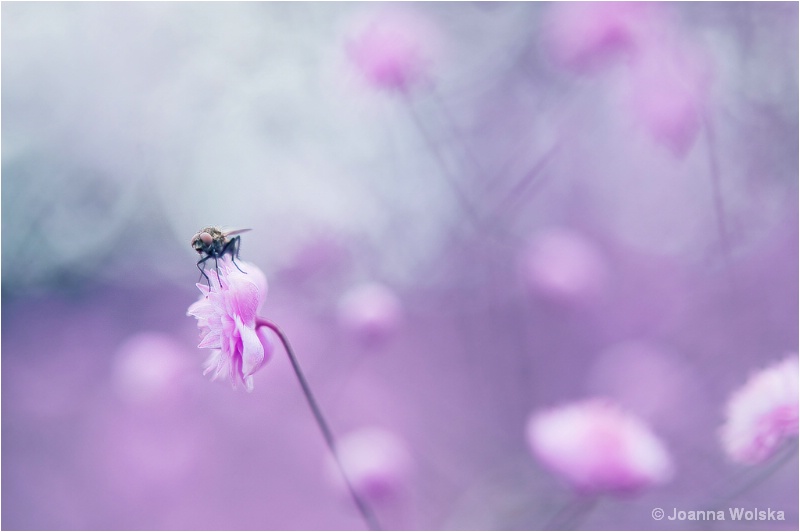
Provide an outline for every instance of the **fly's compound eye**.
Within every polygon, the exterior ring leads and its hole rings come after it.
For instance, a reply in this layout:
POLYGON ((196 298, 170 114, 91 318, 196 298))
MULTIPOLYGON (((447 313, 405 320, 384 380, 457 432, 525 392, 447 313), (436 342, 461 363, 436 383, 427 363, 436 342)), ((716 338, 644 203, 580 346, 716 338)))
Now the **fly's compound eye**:
POLYGON ((203 232, 201 233, 200 233, 198 238, 207 246, 211 245, 213 241, 213 237, 208 233, 207 232, 203 232))

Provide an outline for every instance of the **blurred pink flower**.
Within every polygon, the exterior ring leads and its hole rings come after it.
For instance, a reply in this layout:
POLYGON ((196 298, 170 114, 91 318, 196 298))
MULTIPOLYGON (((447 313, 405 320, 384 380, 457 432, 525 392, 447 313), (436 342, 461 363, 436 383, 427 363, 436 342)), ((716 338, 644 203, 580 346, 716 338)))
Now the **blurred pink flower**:
POLYGON ((625 2, 567 2, 554 4, 545 18, 544 34, 548 51, 556 63, 567 69, 583 74, 595 73, 616 62, 628 66, 624 103, 655 141, 666 146, 677 157, 682 157, 692 145, 702 124, 710 77, 708 63, 703 56, 703 51, 687 42, 686 37, 677 33, 676 26, 668 10, 656 3, 625 2))
POLYGON ((403 92, 407 91, 415 84, 427 79, 437 54, 437 32, 431 22, 414 13, 404 10, 391 9, 374 13, 346 43, 345 48, 348 58, 361 73, 370 85, 379 89, 403 92))
POLYGON ((520 268, 523 280, 530 288, 547 297, 559 301, 569 303, 587 302, 601 295, 605 290, 608 277, 608 268, 605 258, 593 243, 579 233, 564 228, 554 228, 545 230, 537 234, 522 254, 520 268))
POLYGON ((577 491, 588 494, 605 493, 628 493, 665 482, 671 478, 673 469, 671 457, 658 438, 641 422, 610 401, 602 399, 593 399, 533 414, 527 423, 527 441, 533 453, 546 467, 562 477, 577 491))
MULTIPOLYGON (((387 501, 398 496, 407 482, 411 466, 411 457, 406 445, 400 438, 390 431, 376 427, 368 427, 351 432, 340 439, 337 445, 337 453, 343 469, 354 489, 364 497, 374 502, 387 501)), ((327 463, 328 478, 346 494, 347 488, 333 457, 329 455, 327 463)))
POLYGON ((726 409, 726 421, 720 432, 723 447, 728 456, 734 461, 745 464, 756 464, 769 459, 787 439, 798 435, 798 375, 799 367, 797 354, 793 353, 783 360, 751 376, 744 386, 731 396, 726 409))
POLYGON ((593 73, 621 55, 632 53, 638 45, 639 34, 643 33, 650 18, 652 9, 646 4, 635 2, 566 2, 552 4, 545 20, 544 34, 546 41, 546 47, 555 61, 563 67, 582 74, 593 73))
POLYGON ((597 354, 593 363, 589 365, 587 388, 591 393, 614 400, 628 411, 646 421, 651 420, 658 423, 658 427, 691 428, 697 421, 697 416, 702 413, 698 405, 703 403, 701 385, 680 354, 662 346, 641 340, 629 340, 610 345, 597 354))
POLYGON ((372 345, 383 342, 389 338, 399 327, 402 316, 401 304, 394 292, 384 285, 377 283, 365 283, 352 288, 344 294, 340 300, 338 309, 340 324, 359 341, 365 344, 372 345))
POLYGON ((169 335, 154 331, 143 331, 131 336, 120 345, 115 355, 112 373, 112 381, 115 391, 126 403, 134 405, 158 405, 160 408, 168 404, 174 404, 176 390, 180 389, 182 378, 187 368, 187 355, 181 344, 169 335))
POLYGON ((701 128, 710 86, 710 68, 699 49, 689 49, 686 43, 670 43, 670 39, 654 39, 631 67, 629 94, 625 94, 625 100, 636 118, 655 141, 665 146, 677 157, 683 157, 693 144, 701 128))
POLYGON ((253 390, 253 376, 271 357, 273 347, 264 328, 256 330, 256 318, 265 300, 267 292, 267 281, 263 273, 254 265, 240 261, 239 265, 246 273, 240 272, 228 257, 219 261, 219 280, 215 271, 209 267, 207 273, 211 282, 211 289, 201 283, 196 284, 202 293, 202 297, 188 308, 187 315, 197 318, 202 340, 197 347, 215 349, 206 362, 204 375, 213 372, 213 378, 228 375, 234 387, 241 381, 249 392, 253 390))

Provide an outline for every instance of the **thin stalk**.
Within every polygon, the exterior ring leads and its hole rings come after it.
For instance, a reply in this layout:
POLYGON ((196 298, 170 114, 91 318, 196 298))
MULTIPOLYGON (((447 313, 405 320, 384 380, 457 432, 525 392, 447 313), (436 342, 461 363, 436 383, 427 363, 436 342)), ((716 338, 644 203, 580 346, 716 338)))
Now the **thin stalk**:
POLYGON ((495 210, 501 212, 508 212, 512 210, 513 204, 523 198, 526 192, 530 189, 535 191, 540 188, 546 177, 540 174, 556 153, 560 151, 561 145, 557 143, 552 146, 530 170, 515 184, 511 190, 498 205, 495 210))
POLYGON ((791 459, 797 456, 798 448, 798 440, 794 439, 792 443, 788 444, 782 454, 775 457, 761 468, 754 471, 734 486, 712 503, 711 508, 715 509, 732 500, 760 484, 769 478, 787 462, 791 459))
POLYGON ((443 173, 445 180, 455 195, 460 205, 474 223, 479 226, 482 218, 475 207, 462 189, 457 181, 456 175, 451 171, 447 162, 435 145, 434 140, 424 125, 421 119, 418 115, 410 98, 406 97, 405 106, 415 126, 419 131, 428 149, 434 157, 443 173))
MULTIPOLYGON (((405 106, 413 123, 420 133, 425 144, 440 168, 446 182, 454 194, 462 210, 470 220, 476 229, 484 229, 486 222, 492 221, 490 215, 481 213, 478 208, 470 199, 460 185, 455 171, 451 170, 446 159, 437 147, 432 135, 427 129, 409 97, 405 94, 405 106)), ((516 236, 503 226, 491 224, 487 227, 498 237, 516 240, 516 236)), ((452 134, 456 134, 455 129, 452 134)))
POLYGON ((722 194, 721 185, 721 178, 718 158, 716 153, 715 138, 713 129, 709 119, 706 119, 704 126, 708 156, 710 178, 713 191, 713 200, 720 241, 730 278, 730 282, 733 288, 734 284, 733 273, 732 254, 729 233, 725 219, 725 207, 722 194))
POLYGON ((337 452, 333 434, 321 411, 315 399, 287 337, 279 327, 265 318, 256 317, 256 327, 266 327, 272 330, 280 339, 289 358, 307 401, 316 421, 343 477, 354 502, 370 530, 382 530, 374 513, 370 507, 359 495, 352 485, 344 469, 337 452))
MULTIPOLYGON (((492 212, 508 213, 507 204, 515 200, 520 200, 525 190, 532 185, 536 188, 540 188, 542 179, 539 175, 545 166, 560 148, 560 144, 556 143, 548 150, 534 166, 530 169, 497 206, 492 212)), ((465 156, 477 171, 492 187, 496 186, 495 181, 499 181, 508 171, 511 161, 506 164, 504 168, 496 172, 486 172, 472 150, 464 149, 465 156)), ((449 110, 440 93, 431 86, 430 91, 453 136, 459 136, 455 118, 449 110)), ((417 118, 417 125, 422 129, 421 122, 417 118)), ((412 105, 409 100, 408 105, 412 105)), ((488 195, 488 190, 484 192, 488 195)))
MULTIPOLYGON (((430 91, 435 102, 446 122, 451 134, 455 137, 460 136, 456 123, 457 123, 438 91, 432 89, 430 91)), ((482 165, 472 150, 469 149, 462 145, 462 150, 465 157, 476 170, 479 176, 487 176, 482 165)))
POLYGON ((598 502, 598 496, 576 496, 571 499, 552 516, 543 528, 545 530, 575 530, 594 508, 598 502))

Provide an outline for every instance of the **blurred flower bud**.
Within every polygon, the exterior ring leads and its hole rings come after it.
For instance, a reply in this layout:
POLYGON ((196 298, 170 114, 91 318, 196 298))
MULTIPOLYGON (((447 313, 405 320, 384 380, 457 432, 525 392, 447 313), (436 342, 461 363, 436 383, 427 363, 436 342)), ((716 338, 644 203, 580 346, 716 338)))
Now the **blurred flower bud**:
POLYGON ((340 300, 338 310, 340 323, 344 329, 361 343, 371 345, 381 344, 390 338, 398 329, 402 320, 402 308, 399 299, 388 287, 377 283, 366 283, 354 287, 344 294, 340 300))
POLYGON ((534 291, 548 298, 565 303, 582 303, 591 301, 604 293, 608 279, 608 268, 605 259, 593 243, 578 233, 563 228, 554 228, 543 231, 536 235, 522 255, 520 266, 523 281, 534 291))
POLYGON ((758 464, 770 458, 787 439, 798 436, 798 370, 798 355, 792 352, 788 357, 752 376, 743 387, 734 393, 727 404, 726 413, 726 420, 720 434, 724 450, 732 460, 745 464, 758 464))
POLYGON ((629 93, 624 99, 634 116, 655 141, 665 146, 677 157, 683 157, 693 144, 702 125, 710 78, 708 66, 704 64, 699 50, 692 50, 682 53, 677 47, 673 47, 658 40, 654 40, 631 67, 629 93))
POLYGON ((124 341, 117 350, 112 371, 112 384, 118 396, 126 402, 133 405, 162 404, 176 389, 180 381, 188 370, 187 354, 180 343, 167 334, 149 331, 135 334, 124 341))
POLYGON ((671 457, 658 438, 636 418, 625 412, 609 400, 593 399, 533 414, 527 423, 527 440, 533 454, 549 469, 561 477, 580 493, 593 494, 605 493, 620 494, 636 492, 648 487, 666 482, 672 477, 673 469, 671 457))
POLYGON ((431 71, 437 58, 439 36, 437 30, 429 20, 407 10, 399 10, 395 8, 378 11, 362 22, 347 41, 345 47, 348 58, 369 84, 375 88, 389 91, 406 92, 419 83, 430 79, 431 71))
POLYGON ((649 7, 640 3, 632 2, 565 2, 550 4, 550 10, 545 19, 544 33, 546 41, 546 48, 556 63, 563 67, 582 74, 594 73, 621 54, 632 51, 637 45, 637 31, 641 32, 650 15, 649 7))
MULTIPOLYGON (((344 471, 354 489, 368 500, 375 502, 386 502, 400 495, 408 480, 411 467, 411 457, 405 443, 393 433, 379 427, 368 427, 350 433, 341 438, 337 445, 337 451, 344 471)), ((347 488, 336 465, 333 457, 329 456, 327 464, 328 479, 346 494, 347 488)))
POLYGON ((626 409, 648 421, 659 422, 659 426, 667 425, 678 426, 691 421, 692 415, 698 410, 695 402, 699 401, 697 383, 677 354, 647 342, 641 341, 626 341, 611 345, 598 354, 589 371, 588 387, 592 392, 615 400, 626 409))

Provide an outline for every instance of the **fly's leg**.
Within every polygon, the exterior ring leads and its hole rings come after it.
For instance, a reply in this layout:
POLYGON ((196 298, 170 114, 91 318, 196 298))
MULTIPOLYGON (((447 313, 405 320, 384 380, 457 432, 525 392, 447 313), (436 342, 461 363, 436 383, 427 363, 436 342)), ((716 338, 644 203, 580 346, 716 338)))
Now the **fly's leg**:
POLYGON ((210 291, 211 287, 210 279, 208 276, 205 272, 205 263, 211 256, 209 255, 204 258, 200 259, 197 263, 197 267, 201 274, 201 278, 204 276, 208 284, 210 291))
POLYGON ((218 283, 219 283, 221 287, 221 278, 219 274, 218 265, 218 256, 215 254, 213 257, 215 261, 215 269, 217 276, 218 283))
POLYGON ((223 248, 220 255, 223 256, 227 253, 231 255, 231 260, 235 267, 236 266, 239 271, 246 274, 236 263, 235 260, 239 258, 239 254, 241 237, 239 236, 235 236, 228 241, 223 248))

